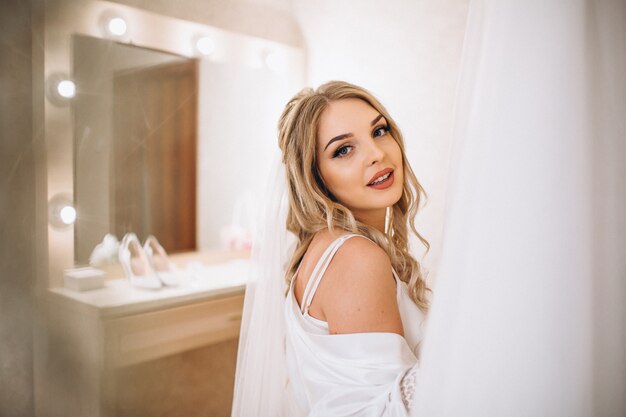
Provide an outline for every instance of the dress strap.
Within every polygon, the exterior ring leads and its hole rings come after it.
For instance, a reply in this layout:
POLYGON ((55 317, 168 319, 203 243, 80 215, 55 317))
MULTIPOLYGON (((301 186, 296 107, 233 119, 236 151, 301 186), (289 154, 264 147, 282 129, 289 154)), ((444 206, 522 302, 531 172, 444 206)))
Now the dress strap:
POLYGON ((324 252, 318 261, 306 286, 303 294, 301 310, 302 314, 307 314, 311 303, 317 289, 325 272, 336 252, 347 239, 355 236, 359 236, 371 240, 365 236, 358 234, 347 234, 341 236, 333 241, 324 252))
POLYGON ((392 273, 394 278, 396 282, 397 283, 401 282, 401 281, 394 268, 392 266, 392 273))
MULTIPOLYGON (((316 264, 314 268, 310 278, 306 286, 303 294, 302 301, 300 309, 303 314, 305 310, 306 301, 313 286, 315 278, 318 274, 318 273, 324 262, 330 253, 342 238, 343 236, 332 242, 326 249, 316 264)), ((307 307, 305 311, 309 311, 307 307)))

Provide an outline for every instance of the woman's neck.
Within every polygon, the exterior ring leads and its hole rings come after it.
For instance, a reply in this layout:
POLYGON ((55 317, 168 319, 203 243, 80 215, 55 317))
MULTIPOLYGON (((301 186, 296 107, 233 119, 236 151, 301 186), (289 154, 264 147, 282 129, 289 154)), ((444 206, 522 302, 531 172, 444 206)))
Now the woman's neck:
POLYGON ((381 208, 383 209, 369 210, 361 212, 353 212, 356 219, 365 224, 378 230, 383 233, 385 233, 386 208, 381 208))

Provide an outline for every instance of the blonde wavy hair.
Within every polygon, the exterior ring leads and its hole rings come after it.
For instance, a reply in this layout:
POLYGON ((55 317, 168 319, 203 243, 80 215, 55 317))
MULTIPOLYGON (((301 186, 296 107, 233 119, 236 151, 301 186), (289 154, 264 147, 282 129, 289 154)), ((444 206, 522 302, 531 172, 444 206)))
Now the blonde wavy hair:
POLYGON ((278 126, 278 140, 286 170, 289 197, 289 207, 286 228, 297 236, 296 249, 284 276, 288 285, 317 231, 327 228, 333 231, 336 226, 352 233, 362 234, 377 243, 388 255, 399 278, 408 285, 410 296, 419 308, 426 313, 428 309, 427 287, 421 265, 408 252, 408 226, 429 251, 431 245, 416 230, 414 221, 422 196, 428 197, 418 181, 406 157, 402 135, 396 124, 384 107, 371 93, 361 87, 342 81, 332 81, 322 85, 316 90, 306 88, 294 96, 287 104, 280 118, 278 126), (320 117, 330 102, 354 97, 366 102, 381 114, 387 120, 391 135, 398 144, 402 154, 404 178, 402 197, 388 211, 386 234, 357 220, 349 209, 336 200, 326 187, 319 173, 316 154, 316 142, 320 117))

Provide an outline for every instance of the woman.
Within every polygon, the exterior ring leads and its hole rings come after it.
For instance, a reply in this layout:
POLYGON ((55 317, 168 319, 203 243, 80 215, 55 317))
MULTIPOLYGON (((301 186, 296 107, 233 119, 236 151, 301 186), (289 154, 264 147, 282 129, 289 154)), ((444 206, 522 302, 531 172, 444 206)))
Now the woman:
MULTIPOLYGON (((333 416, 404 416, 410 406, 424 315, 428 306, 426 285, 419 264, 408 252, 408 225, 428 249, 428 242, 415 230, 414 219, 423 191, 406 159, 402 137, 397 126, 382 105, 366 90, 348 83, 334 81, 323 85, 316 90, 304 89, 288 103, 279 121, 279 144, 286 173, 289 203, 285 226, 298 239, 285 275, 288 289, 285 302, 287 377, 287 396, 293 396, 297 405, 286 415, 333 416)), ((233 415, 244 415, 238 405, 247 397, 236 387, 233 415)), ((247 376, 238 369, 237 385, 247 376)), ((271 415, 270 411, 258 411, 259 415, 271 415)), ((241 349, 238 367, 242 362, 241 349)))

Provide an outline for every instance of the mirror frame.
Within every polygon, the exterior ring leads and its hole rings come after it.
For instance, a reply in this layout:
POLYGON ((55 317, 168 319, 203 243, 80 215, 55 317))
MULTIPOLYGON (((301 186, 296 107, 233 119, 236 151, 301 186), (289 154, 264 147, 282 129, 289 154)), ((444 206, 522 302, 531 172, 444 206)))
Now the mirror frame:
MULTIPOLYGON (((304 78, 305 54, 303 49, 282 43, 229 31, 219 28, 162 15, 120 4, 96 0, 61 0, 46 2, 44 34, 44 66, 45 88, 49 89, 51 80, 60 73, 72 77, 72 35, 77 34, 112 40, 130 45, 172 53, 183 57, 205 59, 218 63, 222 62, 258 68, 265 66, 264 58, 270 53, 275 54, 283 65, 274 71, 295 73, 304 78), (127 33, 121 37, 106 36, 101 25, 104 17, 118 14, 128 22, 127 33), (206 58, 194 50, 193 42, 200 36, 209 36, 215 40, 215 51, 206 58)), ((71 103, 61 105, 46 97, 44 101, 44 124, 46 155, 47 204, 57 195, 62 194, 74 197, 74 130, 71 103)), ((63 270, 74 267, 74 224, 61 229, 48 225, 47 247, 48 267, 48 288, 63 286, 63 270)), ((80 85, 76 89, 80 94, 80 85)))

